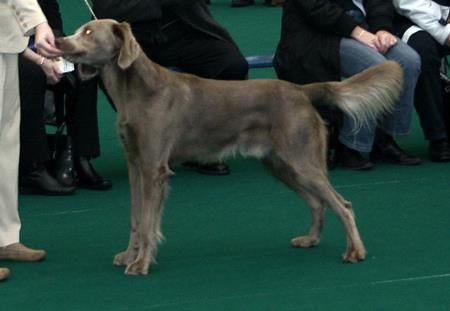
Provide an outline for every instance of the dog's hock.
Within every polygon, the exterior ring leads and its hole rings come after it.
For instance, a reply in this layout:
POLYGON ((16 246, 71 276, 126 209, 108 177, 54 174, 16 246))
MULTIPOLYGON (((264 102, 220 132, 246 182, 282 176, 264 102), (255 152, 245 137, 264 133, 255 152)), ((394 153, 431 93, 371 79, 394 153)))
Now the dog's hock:
POLYGON ((160 185, 162 185, 166 183, 169 178, 175 174, 170 168, 168 165, 169 164, 164 164, 159 167, 159 179, 160 185))

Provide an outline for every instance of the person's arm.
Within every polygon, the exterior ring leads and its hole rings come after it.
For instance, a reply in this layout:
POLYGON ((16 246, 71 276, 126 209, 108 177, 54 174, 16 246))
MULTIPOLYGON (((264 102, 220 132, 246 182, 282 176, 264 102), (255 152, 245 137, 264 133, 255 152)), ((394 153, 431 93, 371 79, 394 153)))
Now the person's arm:
POLYGON ((411 20, 415 24, 422 29, 426 31, 438 42, 443 45, 448 44, 450 32, 450 25, 442 22, 442 16, 441 7, 433 1, 429 0, 394 0, 393 2, 394 6, 399 14, 404 16, 411 20))
POLYGON ((58 83, 62 76, 62 74, 58 72, 58 68, 55 62, 52 60, 40 55, 29 48, 28 48, 23 52, 23 56, 34 63, 41 67, 45 74, 47 78, 47 80, 49 84, 53 84, 58 83))
POLYGON ((94 12, 98 18, 109 18, 114 19, 120 22, 125 21, 132 23, 142 21, 156 20, 162 18, 162 11, 161 0, 130 0, 126 1, 118 0, 92 0, 94 12))
POLYGON ((346 14, 344 10, 339 6, 327 0, 294 0, 295 5, 299 7, 299 12, 309 25, 316 28, 319 32, 325 32, 342 37, 350 37, 376 50, 375 42, 376 38, 374 34, 360 27, 352 17, 346 14))
POLYGON ((375 43, 374 41, 377 51, 382 54, 386 53, 389 49, 397 43, 397 37, 390 32, 384 30, 380 30, 375 33, 376 38, 375 43))
POLYGON ((381 0, 367 0, 364 2, 364 6, 366 13, 366 20, 370 31, 375 35, 375 39, 373 42, 375 46, 377 51, 383 54, 385 53, 393 46, 397 43, 397 38, 392 32, 393 26, 394 12, 394 8, 391 1, 381 0))
POLYGON ((372 33, 376 33, 381 30, 386 31, 392 34, 394 13, 394 8, 391 0, 365 0, 364 3, 364 7, 366 11, 366 19, 369 29, 372 33))
POLYGON ((374 34, 367 30, 359 26, 356 26, 351 33, 351 37, 356 40, 364 44, 373 49, 378 51, 378 48, 376 44, 377 37, 374 34))
POLYGON ((347 15, 341 7, 327 0, 290 0, 300 9, 298 10, 307 23, 316 28, 322 32, 326 32, 343 37, 349 37, 357 25, 357 24, 353 18, 347 15))
POLYGON ((35 45, 38 53, 48 58, 55 57, 62 55, 62 51, 55 47, 55 38, 52 30, 46 21, 40 24, 35 27, 35 45))
POLYGON ((47 57, 53 57, 61 55, 61 51, 55 47, 53 33, 47 22, 46 18, 36 0, 11 0, 15 8, 13 12, 16 16, 18 24, 25 36, 30 36, 35 34, 35 44, 38 51, 40 53, 47 57))
POLYGON ((49 25, 52 29, 56 37, 63 36, 63 23, 60 8, 58 2, 55 0, 38 0, 38 2, 44 14, 45 15, 49 25))
POLYGON ((35 27, 40 24, 46 22, 46 19, 36 0, 10 0, 14 8, 12 12, 15 16, 19 26, 25 36, 29 36, 34 35, 35 27))

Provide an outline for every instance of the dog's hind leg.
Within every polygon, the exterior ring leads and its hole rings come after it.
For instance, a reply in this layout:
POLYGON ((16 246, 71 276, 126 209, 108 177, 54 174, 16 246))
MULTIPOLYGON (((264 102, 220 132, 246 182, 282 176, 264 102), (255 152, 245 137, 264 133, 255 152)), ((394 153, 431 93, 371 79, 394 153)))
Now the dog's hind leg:
POLYGON ((310 208, 312 220, 312 223, 308 234, 302 236, 296 237, 291 240, 291 245, 295 247, 300 247, 304 248, 318 245, 320 242, 320 235, 323 227, 325 215, 325 206, 324 202, 317 198, 309 194, 305 191, 300 191, 302 197, 303 197, 310 208))
MULTIPOLYGON (((338 216, 343 224, 346 232, 347 248, 343 256, 344 261, 349 262, 357 262, 365 259, 366 251, 358 231, 356 224, 353 210, 350 202, 346 201, 336 192, 327 179, 325 171, 307 162, 297 163, 300 166, 293 168, 293 171, 297 173, 296 179, 297 179, 301 189, 308 192, 312 197, 317 197, 319 201, 324 202, 330 207, 331 207, 338 216)), ((293 240, 294 241, 301 241, 305 237, 301 237, 293 240)))
POLYGON ((160 230, 160 224, 164 198, 168 185, 167 179, 172 173, 167 165, 153 166, 142 166, 141 178, 142 188, 140 221, 138 230, 139 240, 139 251, 137 257, 132 263, 128 264, 125 273, 132 275, 147 274, 150 266, 155 260, 157 249, 157 245, 161 237, 160 230))
POLYGON ((332 208, 338 216, 343 224, 346 232, 347 248, 343 256, 344 261, 349 262, 357 262, 365 259, 366 251, 357 228, 351 203, 343 199, 333 188, 328 181, 325 170, 314 166, 311 162, 303 161, 296 162, 297 167, 286 164, 285 168, 291 168, 290 176, 291 182, 288 184, 300 195, 304 198, 311 210, 312 216, 312 223, 310 231, 308 235, 300 236, 291 240, 292 244, 297 247, 307 247, 319 244, 319 237, 324 221, 325 204, 332 208))
POLYGON ((338 216, 343 224, 346 232, 347 244, 347 249, 343 256, 344 261, 355 262, 365 259, 366 251, 362 242, 357 228, 351 203, 343 199, 334 189, 329 182, 327 177, 326 156, 326 143, 325 129, 319 117, 311 114, 302 119, 293 117, 292 114, 283 118, 284 122, 280 124, 277 130, 272 131, 272 138, 274 142, 274 150, 272 156, 272 162, 278 162, 278 167, 284 171, 277 174, 288 176, 287 183, 294 191, 303 196, 311 209, 313 218, 310 234, 293 239, 292 243, 296 246, 313 246, 323 225, 324 206, 331 207, 338 216))
POLYGON ((319 195, 334 211, 338 216, 342 222, 346 231, 347 245, 346 252, 342 255, 345 262, 357 262, 365 259, 366 251, 358 231, 353 210, 351 203, 343 199, 333 188, 326 179, 318 180, 320 179, 315 179, 307 185, 311 190, 311 191, 319 195))
POLYGON ((305 200, 311 211, 312 221, 309 232, 307 235, 297 237, 291 240, 291 245, 295 247, 310 247, 318 245, 320 242, 320 235, 323 227, 325 211, 325 203, 315 196, 310 194, 308 191, 303 190, 292 172, 292 169, 287 166, 281 159, 274 155, 270 155, 262 161, 272 174, 292 189, 305 200))
MULTIPOLYGON (((334 188, 330 186, 331 188, 330 190, 341 204, 340 205, 344 207, 344 211, 348 210, 351 214, 353 220, 354 226, 355 235, 356 239, 352 240, 348 234, 347 236, 347 249, 343 256, 344 261, 349 262, 356 262, 365 259, 366 252, 363 243, 360 238, 356 225, 355 217, 351 202, 344 199, 334 188)), ((335 209, 335 212, 338 213, 340 212, 335 209)), ((343 217, 346 216, 344 212, 343 217)))

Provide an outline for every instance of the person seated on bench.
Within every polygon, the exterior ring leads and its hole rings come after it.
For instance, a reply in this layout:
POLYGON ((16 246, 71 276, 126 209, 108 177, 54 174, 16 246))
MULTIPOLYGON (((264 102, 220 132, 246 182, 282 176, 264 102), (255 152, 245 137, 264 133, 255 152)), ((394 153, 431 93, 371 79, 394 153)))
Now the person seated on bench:
MULTIPOLYGON (((213 79, 228 80, 243 80, 247 78, 248 72, 248 65, 244 57, 226 29, 221 26, 212 16, 204 0, 193 1, 179 0, 166 1, 164 5, 158 0, 123 1, 116 0, 93 0, 93 11, 98 18, 110 18, 130 23, 134 35, 148 57, 160 65, 168 67, 174 67, 183 72, 194 74, 201 77, 213 79)), ((228 166, 222 162, 212 164, 194 164, 200 173, 218 175, 224 175, 229 173, 228 166)))
MULTIPOLYGON (((98 175, 89 160, 98 157, 100 153, 97 114, 97 84, 96 80, 81 82, 73 72, 70 76, 58 74, 54 61, 42 57, 28 48, 19 58, 19 74, 21 105, 21 112, 19 189, 24 193, 33 193, 59 195, 72 194, 77 187, 84 187, 97 190, 105 190, 111 188, 111 182, 98 175), (74 164, 74 167, 59 167, 54 170, 67 172, 56 177, 49 173, 47 165, 51 157, 43 116, 44 110, 45 94, 48 86, 47 82, 55 84, 53 88, 58 92, 64 92, 66 96, 66 101, 70 109, 66 109, 66 115, 67 129, 73 141, 73 154, 68 154, 75 161, 60 161, 64 166, 74 164)), ((62 35, 62 22, 58 4, 55 0, 38 0, 39 4, 56 36, 62 35)))
POLYGON ((445 125, 445 104, 443 98, 443 90, 440 75, 441 59, 450 55, 450 29, 448 15, 450 3, 446 2, 444 7, 437 3, 447 1, 415 0, 393 0, 394 5, 398 13, 394 21, 394 28, 399 36, 421 56, 421 73, 417 84, 415 96, 415 106, 425 138, 429 143, 429 158, 435 162, 450 162, 450 149, 448 141, 448 134, 450 124, 445 125))
POLYGON ((349 77, 367 68, 389 60, 396 60, 404 69, 404 89, 395 110, 387 115, 376 124, 365 124, 359 129, 355 128, 351 118, 344 115, 339 131, 339 140, 336 148, 335 161, 344 167, 360 170, 367 170, 374 166, 373 161, 382 161, 402 165, 418 165, 422 160, 405 152, 396 144, 394 137, 408 134, 410 131, 416 81, 420 73, 420 59, 417 53, 391 33, 394 10, 391 1, 377 0, 291 0, 285 3, 283 10, 281 38, 275 54, 274 65, 279 78, 301 84, 322 81, 339 80, 343 77, 349 77), (364 158, 360 152, 370 152, 370 159, 364 158))

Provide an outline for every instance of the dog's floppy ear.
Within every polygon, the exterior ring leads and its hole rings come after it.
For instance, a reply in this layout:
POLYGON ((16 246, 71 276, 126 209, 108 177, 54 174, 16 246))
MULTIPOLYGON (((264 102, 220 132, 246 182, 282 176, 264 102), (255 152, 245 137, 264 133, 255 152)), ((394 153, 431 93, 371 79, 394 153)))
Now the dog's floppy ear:
POLYGON ((79 78, 83 81, 88 80, 93 78, 99 74, 99 70, 96 68, 92 66, 84 64, 78 64, 77 66, 77 70, 79 78))
POLYGON ((124 22, 113 25, 113 30, 116 36, 118 36, 122 42, 122 45, 119 53, 118 60, 118 64, 121 69, 125 69, 131 66, 132 63, 136 60, 140 53, 140 49, 139 45, 132 34, 131 29, 128 23, 124 22))

